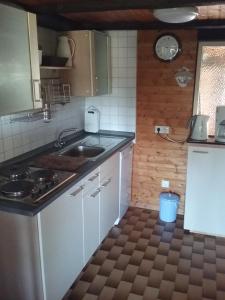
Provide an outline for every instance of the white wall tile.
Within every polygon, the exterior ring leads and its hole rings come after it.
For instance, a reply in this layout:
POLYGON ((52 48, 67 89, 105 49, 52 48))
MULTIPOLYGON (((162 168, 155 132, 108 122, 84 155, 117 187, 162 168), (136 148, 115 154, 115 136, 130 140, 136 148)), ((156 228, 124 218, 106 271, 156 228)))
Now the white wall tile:
MULTIPOLYGON (((14 118, 18 118, 20 114, 5 116, 0 117, 0 162, 11 158, 53 141, 56 139, 57 135, 62 129, 70 127, 76 127, 80 129, 84 129, 84 118, 85 102, 85 98, 72 98, 71 103, 67 104, 64 106, 59 105, 52 107, 53 113, 53 118, 50 123, 45 123, 41 120, 30 122, 18 122, 13 121, 14 118)), ((22 115, 26 115, 23 112, 22 115)))
POLYGON ((92 97, 86 98, 86 108, 92 105, 96 106, 101 113, 100 124, 101 129, 108 130, 130 131, 135 132, 136 116, 136 60, 137 38, 137 31, 123 31, 109 31, 108 33, 111 37, 112 74, 112 93, 109 95, 98 97, 92 97))

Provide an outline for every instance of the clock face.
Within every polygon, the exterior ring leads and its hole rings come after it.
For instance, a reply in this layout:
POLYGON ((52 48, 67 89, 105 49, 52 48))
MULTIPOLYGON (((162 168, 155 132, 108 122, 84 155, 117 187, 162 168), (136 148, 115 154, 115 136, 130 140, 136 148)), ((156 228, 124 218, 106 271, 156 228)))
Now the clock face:
POLYGON ((164 35, 158 38, 155 44, 155 52, 157 56, 160 60, 167 61, 167 62, 172 60, 176 58, 179 53, 181 49, 180 45, 177 39, 172 35, 166 34, 168 35, 164 35))

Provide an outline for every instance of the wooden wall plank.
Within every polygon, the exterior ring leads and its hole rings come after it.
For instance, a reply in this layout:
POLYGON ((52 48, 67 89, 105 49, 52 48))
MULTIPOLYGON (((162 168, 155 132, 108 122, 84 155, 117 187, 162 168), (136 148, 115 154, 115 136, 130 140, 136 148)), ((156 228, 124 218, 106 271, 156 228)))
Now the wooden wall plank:
POLYGON ((183 139, 188 136, 187 123, 192 113, 192 108, 194 84, 194 80, 185 88, 180 88, 176 83, 174 75, 180 68, 184 66, 190 69, 195 74, 197 47, 197 32, 194 30, 172 31, 181 41, 183 50, 181 55, 174 61, 170 63, 165 63, 161 62, 154 56, 153 47, 156 38, 164 32, 160 31, 139 31, 138 36, 138 62, 137 85, 137 115, 136 144, 134 148, 133 184, 132 189, 132 205, 155 209, 159 209, 159 195, 162 190, 161 185, 161 179, 168 179, 170 182, 170 190, 178 193, 181 197, 181 201, 179 209, 179 213, 184 213, 184 200, 186 176, 187 145, 176 144, 165 141, 154 134, 154 125, 167 125, 171 127, 171 137, 178 139, 183 139))

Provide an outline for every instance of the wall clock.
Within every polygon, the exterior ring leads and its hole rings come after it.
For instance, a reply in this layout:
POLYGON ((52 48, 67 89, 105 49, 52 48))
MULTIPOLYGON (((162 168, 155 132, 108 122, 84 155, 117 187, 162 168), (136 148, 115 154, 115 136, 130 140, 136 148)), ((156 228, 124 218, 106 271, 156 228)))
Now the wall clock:
POLYGON ((172 34, 164 34, 160 36, 159 36, 156 41, 154 45, 154 52, 158 59, 165 62, 169 62, 173 60, 180 54, 181 50, 181 44, 177 38, 177 37, 172 34))

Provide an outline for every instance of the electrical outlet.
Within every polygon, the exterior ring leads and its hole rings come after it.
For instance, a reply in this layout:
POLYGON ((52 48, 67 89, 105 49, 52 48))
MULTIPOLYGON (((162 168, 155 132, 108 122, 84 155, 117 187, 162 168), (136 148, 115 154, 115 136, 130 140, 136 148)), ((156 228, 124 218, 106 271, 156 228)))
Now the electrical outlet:
POLYGON ((161 187, 164 188, 169 188, 170 186, 170 181, 168 180, 161 180, 161 187))
POLYGON ((169 134, 170 128, 169 126, 160 126, 156 125, 155 128, 155 133, 165 134, 169 134))

